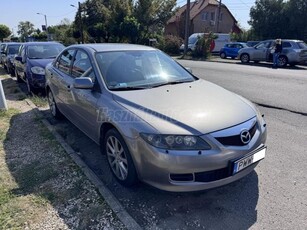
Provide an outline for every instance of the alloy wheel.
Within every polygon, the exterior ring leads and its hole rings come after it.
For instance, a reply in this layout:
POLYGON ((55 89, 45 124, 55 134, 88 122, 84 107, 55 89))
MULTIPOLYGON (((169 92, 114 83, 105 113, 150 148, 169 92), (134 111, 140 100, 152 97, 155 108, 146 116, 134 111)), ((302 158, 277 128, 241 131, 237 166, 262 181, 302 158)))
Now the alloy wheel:
POLYGON ((118 179, 123 181, 127 178, 128 174, 128 162, 127 157, 125 153, 125 151, 120 141, 114 136, 109 136, 106 143, 106 151, 108 160, 112 170, 115 175, 118 179))

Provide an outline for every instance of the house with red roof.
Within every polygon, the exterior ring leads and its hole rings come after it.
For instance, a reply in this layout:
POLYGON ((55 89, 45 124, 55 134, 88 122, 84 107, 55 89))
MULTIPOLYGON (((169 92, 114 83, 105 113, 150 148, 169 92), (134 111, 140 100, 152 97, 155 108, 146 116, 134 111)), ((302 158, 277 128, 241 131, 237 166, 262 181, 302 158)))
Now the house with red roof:
MULTIPOLYGON (((221 33, 241 33, 241 29, 237 26, 237 21, 229 10, 226 5, 222 4, 219 11, 219 1, 215 0, 198 0, 191 3, 190 8, 190 20, 189 31, 190 35, 194 33, 210 32, 221 33), (220 16, 218 18, 218 12, 220 12, 220 16), (216 22, 219 20, 219 23, 216 22)), ((185 5, 178 9, 176 13, 167 23, 165 30, 165 35, 172 35, 179 36, 184 38, 185 28, 185 21, 187 6, 185 5)))

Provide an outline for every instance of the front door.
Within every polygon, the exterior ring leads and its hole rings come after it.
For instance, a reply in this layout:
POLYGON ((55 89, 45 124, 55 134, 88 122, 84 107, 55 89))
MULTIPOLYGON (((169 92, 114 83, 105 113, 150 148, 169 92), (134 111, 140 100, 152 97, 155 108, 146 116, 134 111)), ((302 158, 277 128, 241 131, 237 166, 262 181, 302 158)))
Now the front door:
POLYGON ((265 42, 261 42, 256 46, 255 47, 253 58, 252 58, 253 60, 264 61, 268 60, 270 52, 269 53, 269 49, 271 42, 269 41, 263 41, 265 42))

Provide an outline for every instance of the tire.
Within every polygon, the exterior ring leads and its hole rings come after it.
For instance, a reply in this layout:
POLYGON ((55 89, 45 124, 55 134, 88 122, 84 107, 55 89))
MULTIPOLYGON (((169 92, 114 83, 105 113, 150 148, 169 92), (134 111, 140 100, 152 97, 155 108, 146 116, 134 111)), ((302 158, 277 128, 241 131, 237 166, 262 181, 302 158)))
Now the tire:
POLYGON ((32 95, 32 91, 34 94, 34 88, 33 87, 30 83, 27 77, 25 77, 26 81, 27 89, 27 93, 30 95, 32 95))
POLYGON ((227 58, 226 57, 226 56, 225 52, 221 52, 223 53, 220 53, 220 57, 223 59, 227 58))
POLYGON ((53 92, 52 94, 51 90, 48 90, 47 93, 48 105, 49 103, 50 111, 51 113, 54 118, 59 119, 63 118, 63 116, 61 112, 59 110, 54 99, 53 92))
POLYGON ((116 129, 110 129, 106 134, 104 139, 103 148, 105 151, 108 163, 112 173, 115 177, 119 183, 127 187, 130 187, 138 183, 138 179, 137 174, 135 168, 131 155, 127 146, 124 140, 120 134, 116 129))
POLYGON ((19 75, 18 74, 17 70, 16 69, 15 67, 15 77, 17 78, 17 82, 20 83, 22 83, 23 82, 19 75))
POLYGON ((286 56, 282 55, 278 57, 278 66, 281 67, 286 67, 288 63, 288 60, 286 56))
POLYGON ((241 62, 245 64, 248 63, 249 63, 250 59, 249 55, 245 53, 243 53, 240 57, 241 62))

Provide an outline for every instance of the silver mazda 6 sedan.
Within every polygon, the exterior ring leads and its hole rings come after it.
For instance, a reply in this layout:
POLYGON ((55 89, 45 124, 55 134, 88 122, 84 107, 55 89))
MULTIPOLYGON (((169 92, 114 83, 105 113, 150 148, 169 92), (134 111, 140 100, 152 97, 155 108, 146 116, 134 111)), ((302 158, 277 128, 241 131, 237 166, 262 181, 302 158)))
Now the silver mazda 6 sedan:
POLYGON ((126 44, 88 44, 84 45, 74 45, 67 48, 50 64, 46 67, 47 93, 51 112, 54 117, 59 118, 64 115, 83 132, 101 146, 102 153, 106 155, 111 171, 120 183, 126 186, 131 186, 140 180, 162 190, 182 192, 208 189, 224 185, 237 180, 249 174, 265 156, 266 125, 262 115, 252 103, 244 98, 207 81, 197 78, 171 58, 160 51, 150 47, 126 44))

